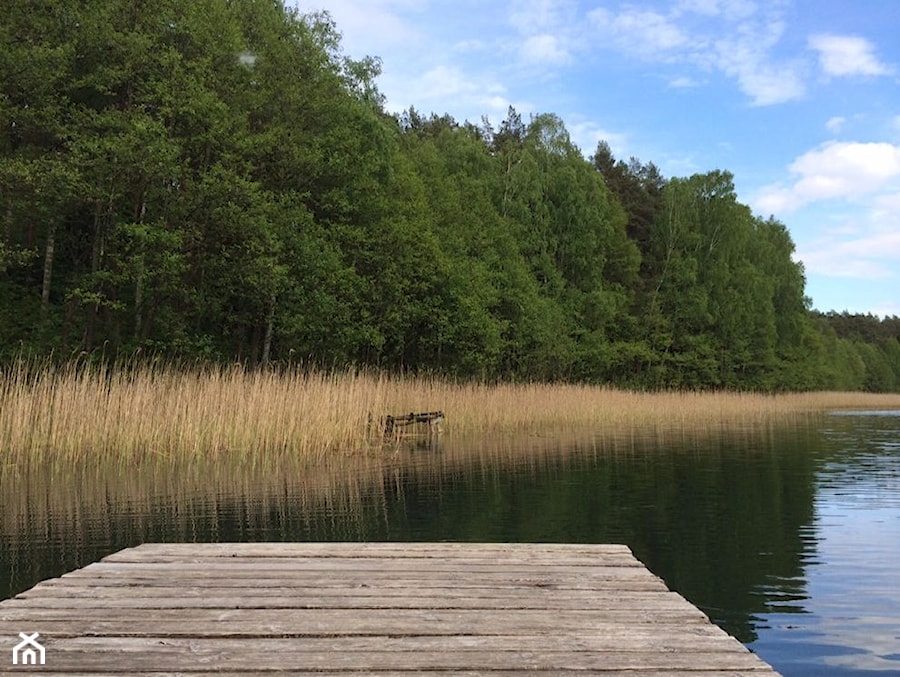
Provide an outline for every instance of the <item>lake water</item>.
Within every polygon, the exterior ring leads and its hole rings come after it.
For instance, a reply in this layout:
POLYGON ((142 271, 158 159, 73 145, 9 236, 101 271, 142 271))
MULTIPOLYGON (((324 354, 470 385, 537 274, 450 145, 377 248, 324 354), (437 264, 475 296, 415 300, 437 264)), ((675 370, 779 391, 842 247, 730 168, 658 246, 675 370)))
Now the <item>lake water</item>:
POLYGON ((0 600, 122 548, 149 541, 367 540, 625 543, 655 573, 785 675, 847 676, 900 673, 900 412, 865 412, 822 416, 790 426, 689 434, 670 431, 610 438, 548 436, 474 441, 445 439, 436 447, 410 448, 381 456, 364 455, 314 470, 286 461, 251 462, 232 458, 205 464, 154 464, 70 468, 0 469, 0 600))

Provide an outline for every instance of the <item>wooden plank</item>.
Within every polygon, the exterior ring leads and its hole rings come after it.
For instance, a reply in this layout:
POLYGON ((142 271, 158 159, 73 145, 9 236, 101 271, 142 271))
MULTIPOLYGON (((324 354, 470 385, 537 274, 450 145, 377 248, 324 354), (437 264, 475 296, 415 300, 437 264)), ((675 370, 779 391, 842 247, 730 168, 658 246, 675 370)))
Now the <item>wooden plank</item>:
MULTIPOLYGON (((295 667, 275 666, 265 664, 254 669, 252 674, 285 674, 294 677, 322 677, 329 674, 347 677, 409 677, 413 674, 417 677, 482 677, 489 675, 500 677, 535 677, 539 672, 535 670, 455 670, 451 673, 444 669, 407 671, 385 670, 374 673, 370 670, 360 671, 343 671, 338 672, 317 670, 313 671, 299 669, 295 667)), ((700 668, 687 670, 608 670, 604 669, 592 670, 581 669, 573 670, 555 670, 542 674, 554 677, 584 677, 588 676, 607 677, 749 677, 778 674, 768 668, 737 671, 731 670, 708 670, 700 668)), ((28 667, 28 672, 35 672, 43 677, 58 675, 68 677, 95 677, 106 674, 121 675, 121 668, 109 667, 104 665, 89 672, 72 671, 60 672, 28 667)), ((225 671, 205 672, 218 677, 247 677, 248 671, 225 671)), ((151 670, 138 673, 143 677, 173 677, 173 671, 160 672, 151 670)), ((174 675, 185 675, 192 674, 179 669, 174 675)), ((0 673, 8 671, 0 667, 0 673)))
POLYGON ((216 640, 190 639, 175 645, 170 639, 159 639, 145 646, 114 642, 115 638, 105 638, 94 645, 70 645, 66 639, 48 641, 45 646, 55 663, 73 670, 96 669, 121 662, 123 657, 139 657, 128 662, 129 671, 191 669, 192 665, 202 665, 207 670, 250 669, 254 666, 273 663, 265 657, 278 656, 279 663, 303 668, 356 669, 431 669, 442 666, 455 669, 513 669, 527 665, 560 670, 577 664, 582 669, 641 667, 645 669, 684 669, 678 666, 696 667, 700 663, 708 669, 752 670, 762 667, 752 654, 737 654, 728 650, 724 644, 708 641, 692 647, 687 640, 669 640, 638 646, 637 642, 623 639, 619 647, 610 643, 588 648, 576 642, 542 643, 525 643, 512 638, 504 645, 484 643, 465 645, 444 641, 403 646, 398 639, 383 643, 374 639, 358 648, 346 649, 337 639, 323 649, 312 645, 314 641, 280 640, 276 641, 216 640), (679 654, 682 659, 673 663, 669 653, 679 654), (457 656, 454 662, 444 659, 448 653, 457 656), (337 653, 345 657, 339 661, 330 660, 337 653))
POLYGON ((57 600, 61 602, 71 599, 103 597, 107 600, 141 598, 149 601, 161 596, 189 602, 198 598, 224 598, 239 603, 244 597, 257 598, 264 604, 273 603, 279 600, 294 601, 301 597, 306 601, 318 599, 336 602, 342 598, 357 598, 361 604, 367 602, 390 605, 400 601, 411 604, 428 603, 449 603, 456 600, 462 603, 477 603, 495 601, 500 604, 531 599, 543 604, 578 602, 588 608, 605 607, 626 602, 641 605, 659 599, 686 604, 690 604, 676 593, 654 587, 650 589, 612 589, 605 587, 571 589, 552 586, 518 586, 514 585, 490 587, 471 586, 464 588, 439 585, 412 588, 399 585, 327 586, 294 585, 278 587, 265 587, 248 580, 236 581, 217 581, 207 585, 178 585, 168 579, 155 586, 143 585, 136 589, 120 580, 121 585, 99 586, 91 583, 59 585, 55 580, 41 583, 9 600, 7 604, 13 604, 15 600, 29 600, 32 606, 42 606, 42 600, 57 600))
POLYGON ((628 546, 617 544, 506 543, 430 542, 368 542, 355 544, 343 542, 266 542, 259 543, 222 542, 218 543, 147 543, 121 550, 106 557, 104 562, 139 555, 154 557, 165 555, 185 556, 199 553, 206 557, 243 555, 248 556, 285 557, 336 556, 340 557, 367 556, 392 553, 396 556, 408 557, 430 553, 445 554, 461 557, 475 556, 491 553, 506 555, 513 553, 528 557, 547 555, 555 557, 570 554, 576 554, 599 558, 606 556, 619 556, 636 562, 628 546))
POLYGON ((273 610, 265 609, 156 609, 152 610, 104 608, 103 600, 97 600, 96 605, 77 610, 77 619, 73 610, 0 608, 0 632, 29 623, 47 627, 82 627, 86 634, 142 634, 157 627, 169 634, 208 635, 213 634, 288 634, 296 636, 307 634, 465 634, 477 627, 480 634, 499 634, 505 632, 608 631, 611 624, 631 624, 666 625, 705 621, 706 617, 698 610, 641 609, 588 611, 576 610, 554 613, 538 610, 498 611, 494 610, 390 609, 364 611, 356 609, 273 610))
MULTIPOLYGON (((344 670, 359 671, 403 670, 408 671, 433 670, 456 671, 528 670, 556 672, 562 670, 611 670, 618 671, 691 669, 700 664, 710 669, 748 672, 760 668, 759 661, 754 655, 731 652, 666 652, 658 651, 608 652, 532 651, 523 648, 511 651, 480 651, 400 652, 371 650, 363 652, 334 651, 323 653, 298 651, 274 654, 279 665, 332 672, 344 670)), ((128 654, 128 672, 132 674, 148 670, 180 672, 201 669, 205 672, 232 670, 256 671, 260 665, 271 664, 274 655, 248 647, 236 652, 206 652, 196 647, 171 653, 155 649, 149 652, 128 654)), ((122 653, 98 651, 80 652, 55 651, 49 645, 47 649, 70 669, 86 671, 108 669, 112 663, 121 665, 122 653)))
POLYGON ((311 669, 408 669, 519 669, 566 670, 577 664, 582 669, 688 669, 700 663, 710 669, 753 670, 761 667, 759 659, 748 652, 740 653, 728 650, 729 641, 699 641, 691 646, 689 637, 680 641, 657 638, 630 638, 624 635, 610 639, 598 638, 586 639, 582 636, 534 637, 381 638, 357 639, 285 639, 223 640, 152 638, 130 640, 117 637, 61 639, 50 639, 45 644, 47 650, 61 663, 78 670, 98 669, 124 656, 140 658, 129 663, 129 670, 184 670, 186 656, 207 670, 250 670, 269 661, 266 657, 277 656, 280 663, 311 669), (676 653, 681 657, 673 660, 669 653, 676 653))
POLYGON ((610 565, 602 562, 593 564, 492 562, 476 564, 434 558, 413 560, 392 557, 383 559, 370 558, 357 560, 319 557, 307 560, 269 559, 250 559, 246 561, 242 558, 222 557, 212 561, 142 562, 112 562, 104 561, 89 565, 69 575, 91 575, 126 571, 134 573, 176 571, 183 573, 213 570, 226 573, 230 571, 245 572, 258 575, 282 572, 296 572, 313 573, 318 571, 359 573, 363 572, 384 575, 407 572, 416 574, 457 573, 468 575, 481 574, 526 572, 539 566, 542 574, 581 576, 622 576, 639 578, 654 577, 651 573, 642 567, 610 565))
POLYGON ((262 556, 222 555, 210 557, 199 555, 166 555, 154 556, 143 552, 130 555, 124 554, 104 559, 104 564, 142 564, 146 565, 169 564, 185 564, 219 566, 260 566, 270 568, 286 567, 299 568, 334 565, 346 568, 382 569, 386 567, 400 567, 431 570, 440 570, 450 564, 456 567, 494 567, 500 559, 504 566, 553 566, 584 569, 597 567, 628 568, 635 571, 647 571, 636 560, 617 555, 613 557, 564 556, 555 557, 549 554, 535 557, 527 557, 517 554, 506 555, 499 553, 475 557, 440 554, 415 554, 408 557, 393 553, 383 556, 359 556, 355 557, 322 555, 289 557, 266 557, 262 556))
MULTIPOLYGON (((731 645, 731 637, 716 628, 709 627, 697 632, 686 629, 661 636, 657 629, 643 631, 620 627, 602 635, 587 636, 577 633, 560 633, 551 637, 544 635, 461 635, 448 638, 443 636, 377 637, 308 637, 299 642, 291 638, 261 638, 253 640, 253 645, 259 652, 306 651, 322 652, 333 651, 405 651, 484 650, 515 651, 527 646, 530 651, 558 650, 563 649, 577 651, 639 651, 651 649, 688 651, 709 653, 728 649, 731 645)), ((66 638, 51 638, 46 644, 55 650, 106 651, 139 651, 158 648, 171 652, 201 648, 208 651, 239 651, 246 647, 244 639, 214 638, 177 638, 144 636, 128 637, 93 637, 78 636, 66 638)))
POLYGON ((372 585, 400 581, 408 585, 435 583, 449 585, 478 583, 482 585, 510 584, 540 587, 555 585, 564 587, 575 585, 614 583, 616 587, 626 587, 632 584, 651 584, 664 591, 666 586, 644 570, 599 568, 594 570, 576 571, 555 567, 536 567, 533 571, 525 568, 508 570, 498 567, 491 569, 420 571, 401 569, 376 570, 330 569, 325 564, 312 569, 284 568, 262 568, 190 565, 174 566, 168 569, 150 566, 117 564, 113 565, 92 565, 84 569, 65 575, 65 579, 78 578, 83 585, 87 580, 103 581, 127 579, 137 581, 145 579, 158 579, 169 575, 200 580, 221 579, 262 581, 268 579, 290 580, 313 585, 338 581, 351 585, 372 585))
POLYGON ((407 578, 402 581, 392 577, 379 580, 366 576, 342 576, 340 580, 330 576, 304 577, 302 581, 286 576, 272 578, 247 576, 242 578, 223 579, 212 576, 180 576, 176 574, 163 579, 152 576, 77 577, 73 574, 68 574, 60 578, 42 582, 41 586, 58 588, 91 586, 100 589, 122 587, 148 589, 173 586, 184 587, 213 585, 217 587, 246 588, 251 585, 257 589, 272 588, 360 589, 403 591, 409 589, 419 590, 444 589, 449 585, 461 591, 485 589, 486 585, 495 590, 521 590, 530 588, 553 591, 582 591, 586 594, 602 591, 633 591, 660 592, 668 590, 660 581, 651 579, 618 581, 615 577, 585 581, 580 579, 562 580, 545 577, 513 578, 493 577, 489 581, 485 576, 473 581, 471 577, 446 577, 440 580, 407 578))
POLYGON ((411 572, 401 575, 397 573, 342 573, 291 571, 273 572, 241 570, 227 572, 211 569, 199 569, 189 572, 141 570, 129 575, 127 571, 79 573, 68 574, 59 580, 61 585, 119 585, 123 584, 157 586, 176 579, 180 584, 205 585, 214 584, 229 587, 246 587, 253 584, 262 587, 282 587, 292 585, 309 587, 348 588, 445 587, 449 586, 465 588, 490 586, 546 589, 593 590, 666 590, 665 584, 648 577, 596 573, 591 575, 530 573, 526 572, 454 572, 433 576, 411 572))
POLYGON ((557 564, 570 562, 592 566, 602 564, 643 568, 625 546, 599 546, 595 548, 576 545, 552 546, 534 544, 534 548, 516 547, 524 544, 469 544, 367 543, 364 550, 354 551, 343 548, 337 549, 331 543, 268 543, 259 548, 249 547, 256 544, 236 543, 212 544, 161 544, 157 547, 138 546, 120 551, 104 558, 104 562, 126 562, 149 561, 154 562, 204 560, 221 558, 264 559, 268 560, 289 559, 294 560, 320 558, 361 560, 368 559, 402 558, 407 560, 451 558, 456 562, 479 560, 487 561, 501 558, 506 562, 542 562, 557 564))
MULTIPOLYGON (((693 607, 681 597, 673 594, 660 597, 644 594, 636 598, 609 593, 587 599, 582 595, 525 597, 521 595, 478 597, 456 594, 445 596, 357 596, 345 595, 317 596, 313 590, 307 595, 284 591, 278 596, 263 596, 256 590, 243 588, 234 590, 229 597, 221 593, 205 593, 197 587, 191 594, 167 587, 168 594, 152 596, 131 589, 115 590, 115 594, 104 594, 102 607, 106 609, 345 609, 364 610, 399 609, 524 610, 573 610, 594 611, 598 606, 608 610, 624 611, 649 609, 693 611, 693 607)), ((96 592, 75 596, 52 596, 25 594, 11 600, 5 605, 5 609, 59 609, 66 610, 83 608, 85 598, 96 598, 96 592)))
MULTIPOLYGON (((62 674, 238 674, 264 672, 366 674, 514 675, 519 673, 664 675, 775 674, 766 664, 713 624, 700 612, 637 562, 623 546, 496 544, 168 544, 136 546, 0 603, 0 646, 14 646, 21 631, 41 633, 49 665, 28 668, 62 674)), ((0 673, 13 668, 0 662, 0 673)))

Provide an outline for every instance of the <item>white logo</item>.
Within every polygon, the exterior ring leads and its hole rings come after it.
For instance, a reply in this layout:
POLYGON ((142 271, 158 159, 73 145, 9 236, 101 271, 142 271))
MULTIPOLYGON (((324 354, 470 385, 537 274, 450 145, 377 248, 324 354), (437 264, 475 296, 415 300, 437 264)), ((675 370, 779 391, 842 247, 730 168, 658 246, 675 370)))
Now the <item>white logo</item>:
POLYGON ((14 647, 12 651, 12 659, 13 665, 18 665, 20 660, 22 665, 45 665, 45 648, 35 640, 39 637, 39 633, 34 633, 30 635, 20 632, 19 635, 22 640, 19 644, 14 647))

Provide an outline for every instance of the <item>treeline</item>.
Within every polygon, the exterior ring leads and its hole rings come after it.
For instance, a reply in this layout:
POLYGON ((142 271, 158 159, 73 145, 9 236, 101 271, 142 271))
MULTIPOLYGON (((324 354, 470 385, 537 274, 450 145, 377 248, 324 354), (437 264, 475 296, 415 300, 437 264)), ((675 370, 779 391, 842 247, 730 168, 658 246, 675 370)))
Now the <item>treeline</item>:
POLYGON ((814 312, 813 316, 822 338, 826 353, 830 356, 826 369, 827 381, 832 388, 843 390, 863 390, 875 392, 885 392, 900 391, 900 317, 894 316, 881 319, 870 314, 826 313, 814 312))
POLYGON ((7 0, 0 34, 0 350, 5 358, 26 352, 67 356, 80 351, 264 364, 292 362, 429 370, 464 377, 608 382, 631 387, 722 387, 760 389, 898 388, 900 373, 897 339, 846 338, 809 310, 802 267, 791 259, 794 246, 783 223, 758 217, 736 199, 731 174, 719 170, 686 178, 664 178, 654 165, 616 160, 602 142, 589 161, 576 149, 559 117, 543 113, 525 122, 513 109, 497 127, 416 112, 388 116, 374 82, 381 68, 377 59, 350 60, 342 54, 338 31, 327 14, 301 15, 277 0, 94 0, 76 3, 7 0))

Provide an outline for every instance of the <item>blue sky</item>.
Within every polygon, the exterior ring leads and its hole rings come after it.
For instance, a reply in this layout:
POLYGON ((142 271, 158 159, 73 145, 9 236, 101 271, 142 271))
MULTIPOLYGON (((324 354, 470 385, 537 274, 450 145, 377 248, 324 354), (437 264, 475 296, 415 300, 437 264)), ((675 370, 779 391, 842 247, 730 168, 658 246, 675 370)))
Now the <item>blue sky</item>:
POLYGON ((900 0, 647 0, 643 2, 554 0, 485 1, 389 0, 313 0, 296 4, 302 12, 326 9, 336 21, 349 57, 379 56, 384 64, 378 83, 391 112, 413 106, 422 113, 438 112, 477 122, 485 115, 496 125, 512 104, 526 120, 531 113, 556 113, 564 122, 574 142, 589 156, 600 139, 607 140, 617 158, 653 161, 667 177, 721 169, 732 171, 740 200, 762 216, 773 215, 788 226, 807 274, 807 291, 816 309, 900 315, 900 0))

